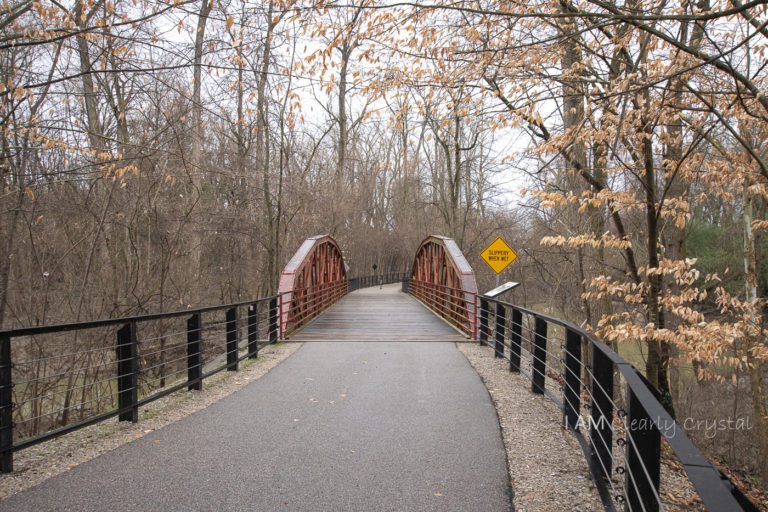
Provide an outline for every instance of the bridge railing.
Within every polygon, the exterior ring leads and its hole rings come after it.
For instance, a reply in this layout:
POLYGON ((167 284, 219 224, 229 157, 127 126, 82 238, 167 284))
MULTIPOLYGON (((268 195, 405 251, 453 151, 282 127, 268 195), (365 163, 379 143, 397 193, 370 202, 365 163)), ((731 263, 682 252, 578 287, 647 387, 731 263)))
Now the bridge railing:
POLYGON ((388 284, 400 283, 408 279, 409 274, 405 272, 389 272, 379 274, 355 277, 349 279, 349 292, 368 287, 373 287, 388 284))
POLYGON ((288 337, 350 292, 367 287, 373 287, 385 284, 398 283, 407 278, 407 274, 391 272, 352 278, 347 280, 331 282, 288 291, 278 294, 278 308, 280 312, 280 338, 288 337))
POLYGON ((469 336, 473 336, 475 332, 476 313, 477 309, 476 302, 476 294, 462 290, 434 283, 426 282, 410 279, 407 286, 409 292, 427 306, 452 325, 469 336))
POLYGON ((280 337, 285 338, 317 316, 348 293, 348 284, 346 280, 325 283, 303 288, 295 289, 278 294, 278 298, 280 313, 280 337))
POLYGON ((510 371, 522 374, 531 381, 531 392, 546 396, 562 410, 562 427, 573 432, 580 444, 607 510, 656 511, 664 509, 660 488, 662 440, 668 445, 707 510, 720 511, 757 510, 726 477, 707 460, 663 406, 655 389, 638 370, 590 333, 569 322, 506 302, 475 294, 469 303, 462 305, 458 299, 467 297, 469 292, 410 281, 402 286, 447 321, 467 332, 479 343, 493 348, 495 356, 508 361, 510 371), (476 310, 475 323, 470 321, 476 310))
POLYGON ((13 453, 53 438, 117 416, 119 420, 136 422, 139 418, 139 408, 180 389, 201 390, 203 380, 221 371, 236 371, 243 360, 257 358, 260 346, 278 341, 279 296, 271 296, 242 302, 173 312, 0 331, 0 472, 10 472, 13 468, 13 453))

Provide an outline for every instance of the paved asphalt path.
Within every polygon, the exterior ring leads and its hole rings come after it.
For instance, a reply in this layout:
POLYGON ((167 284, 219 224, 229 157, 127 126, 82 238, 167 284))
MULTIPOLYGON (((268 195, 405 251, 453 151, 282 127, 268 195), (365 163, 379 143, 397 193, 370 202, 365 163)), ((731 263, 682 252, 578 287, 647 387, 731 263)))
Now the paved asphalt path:
POLYGON ((310 342, 265 376, 210 407, 75 468, 32 489, 0 502, 0 511, 273 511, 398 511, 411 510, 512 511, 505 455, 495 410, 481 380, 452 342, 310 342))

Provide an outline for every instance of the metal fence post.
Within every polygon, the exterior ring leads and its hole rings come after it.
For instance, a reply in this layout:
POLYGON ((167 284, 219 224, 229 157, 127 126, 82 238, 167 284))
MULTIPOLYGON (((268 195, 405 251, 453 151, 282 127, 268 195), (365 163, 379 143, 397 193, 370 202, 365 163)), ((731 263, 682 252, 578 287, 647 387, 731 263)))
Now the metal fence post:
POLYGON ((496 304, 495 323, 495 353, 494 351, 495 358, 503 358, 504 354, 504 348, 505 328, 506 320, 505 309, 502 304, 497 302, 496 304))
POLYGON ((567 329, 566 334, 565 359, 564 370, 564 384, 563 418, 565 429, 576 430, 581 407, 580 400, 581 344, 582 343, 581 336, 571 329, 567 329))
POLYGON ((258 356, 258 303, 254 303, 248 307, 248 355, 249 359, 256 359, 258 356))
POLYGON ((627 492, 627 510, 642 510, 650 512, 657 512, 661 509, 657 498, 660 482, 661 439, 659 430, 640 402, 630 388, 628 388, 629 413, 627 420, 626 460, 627 464, 625 488, 627 492))
POLYGON ((125 421, 138 422, 138 372, 137 327, 135 322, 129 322, 117 331, 117 345, 116 349, 117 365, 118 409, 123 410, 119 415, 119 421, 125 421))
POLYGON ((277 343, 278 339, 278 297, 272 297, 269 302, 269 340, 271 344, 277 343))
POLYGON ((187 362, 188 384, 188 390, 202 390, 202 322, 201 313, 195 313, 187 320, 187 362))
POLYGON ((534 345, 532 357, 532 392, 539 394, 543 394, 545 389, 546 361, 547 341, 547 324, 546 320, 537 317, 535 320, 535 326, 534 345))
POLYGON ((13 471, 13 421, 12 370, 11 347, 11 337, 5 333, 0 336, 0 472, 5 473, 9 473, 13 471))
POLYGON ((513 307, 511 317, 510 355, 510 372, 520 372, 521 355, 522 333, 522 312, 513 307))
POLYGON ((238 360, 238 311, 237 306, 226 310, 226 333, 227 371, 238 371, 239 367, 238 360))
POLYGON ((480 328, 478 334, 478 341, 481 346, 485 346, 488 339, 488 303, 486 299, 480 298, 480 328))
POLYGON ((591 450, 591 462, 594 469, 593 474, 602 474, 605 479, 610 479, 612 472, 612 433, 613 411, 613 363, 598 347, 593 345, 592 349, 591 416, 590 434, 591 450))

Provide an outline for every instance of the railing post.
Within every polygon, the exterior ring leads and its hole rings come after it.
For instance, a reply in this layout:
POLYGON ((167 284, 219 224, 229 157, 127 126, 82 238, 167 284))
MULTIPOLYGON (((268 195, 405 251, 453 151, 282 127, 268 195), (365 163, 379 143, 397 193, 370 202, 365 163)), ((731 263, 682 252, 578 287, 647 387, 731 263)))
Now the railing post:
POLYGON ((269 306, 269 340, 271 344, 277 343, 279 334, 278 331, 278 297, 274 297, 270 299, 269 306))
POLYGON ((505 309, 503 305, 497 302, 496 304, 495 323, 495 353, 494 351, 495 358, 503 358, 504 352, 505 325, 506 321, 505 309))
POLYGON ((254 303, 248 307, 248 355, 249 359, 254 359, 258 358, 258 303, 254 303))
POLYGON ((9 473, 13 471, 13 417, 12 370, 11 347, 11 336, 3 333, 0 337, 0 472, 5 473, 9 473))
POLYGON ((238 311, 237 306, 226 310, 226 333, 227 371, 238 371, 239 367, 238 360, 238 311))
POLYGON ((627 421, 626 459, 627 463, 625 488, 627 493, 626 510, 643 510, 649 512, 658 512, 661 507, 657 498, 659 489, 660 481, 661 439, 659 430, 631 389, 629 387, 628 394, 629 411, 627 421))
POLYGON ((510 355, 510 372, 520 372, 521 355, 522 333, 522 312, 513 307, 511 317, 510 355))
POLYGON ((581 407, 580 400, 581 345, 582 341, 580 335, 571 329, 566 329, 566 337, 564 369, 564 400, 563 419, 565 428, 571 430, 576 430, 581 407))
POLYGON ((202 320, 201 313, 195 313, 187 320, 187 358, 188 390, 202 390, 202 320))
POLYGON ((117 344, 116 348, 117 366, 118 409, 123 410, 119 415, 119 421, 125 421, 138 422, 138 372, 137 327, 135 322, 129 322, 117 331, 117 344))
POLYGON ((591 447, 591 462, 594 469, 593 474, 602 474, 605 479, 610 479, 612 474, 612 447, 613 398, 613 365, 610 359, 598 347, 592 346, 592 352, 591 413, 590 437, 591 447))
POLYGON ((466 300, 467 294, 462 294, 464 299, 464 303, 467 309, 467 314, 468 318, 470 339, 477 340, 477 324, 478 320, 477 309, 477 299, 475 294, 471 295, 472 299, 471 301, 466 300))
POLYGON ((532 392, 539 394, 543 394, 545 389, 546 361, 547 341, 547 323, 544 319, 535 317, 535 329, 532 365, 532 392))
POLYGON ((488 340, 488 303, 486 299, 480 297, 480 328, 478 334, 478 339, 479 345, 483 346, 486 345, 486 341, 488 340))

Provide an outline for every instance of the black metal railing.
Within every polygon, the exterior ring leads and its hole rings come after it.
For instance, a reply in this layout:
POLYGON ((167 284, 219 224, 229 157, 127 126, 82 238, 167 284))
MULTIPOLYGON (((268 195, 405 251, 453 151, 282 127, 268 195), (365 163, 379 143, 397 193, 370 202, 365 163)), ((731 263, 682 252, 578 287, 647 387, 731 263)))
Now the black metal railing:
POLYGON ((0 331, 0 472, 10 472, 13 468, 13 453, 50 439, 117 416, 119 420, 137 422, 140 407, 181 389, 201 390, 203 380, 221 371, 237 371, 242 360, 257 358, 260 345, 278 341, 279 300, 276 295, 244 302, 171 312, 85 322, 5 330, 0 331))
POLYGON ((409 274, 405 272, 388 272, 386 273, 349 278, 349 292, 354 291, 359 289, 403 282, 408 279, 409 274))
POLYGON ((408 291, 418 298, 429 288, 431 303, 443 296, 449 303, 443 307, 431 308, 450 322, 456 322, 457 312, 466 314, 462 321, 469 321, 469 311, 478 311, 470 330, 479 344, 493 347, 495 357, 507 359, 510 371, 522 374, 531 381, 531 392, 548 396, 562 411, 563 427, 573 432, 581 445, 606 510, 649 511, 664 510, 664 505, 660 493, 662 439, 666 442, 707 510, 714 511, 758 510, 694 445, 662 405, 657 392, 637 369, 592 335, 572 323, 506 302, 460 290, 449 290, 404 282, 402 291, 408 291), (454 298, 474 295, 475 304, 456 307, 454 298))

